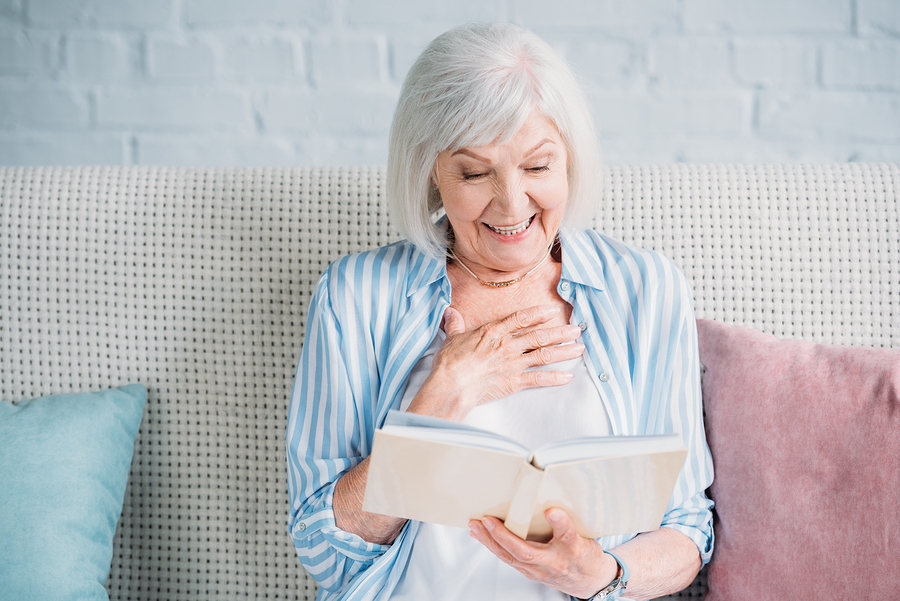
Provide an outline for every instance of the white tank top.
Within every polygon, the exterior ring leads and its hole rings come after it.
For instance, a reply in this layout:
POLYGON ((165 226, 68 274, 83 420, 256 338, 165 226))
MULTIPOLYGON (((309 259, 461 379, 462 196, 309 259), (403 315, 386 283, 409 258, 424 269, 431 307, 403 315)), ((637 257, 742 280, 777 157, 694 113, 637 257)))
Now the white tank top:
MULTIPOLYGON (((419 527, 407 565, 391 598, 410 601, 471 599, 569 601, 568 595, 527 578, 501 561, 477 541, 471 538, 466 529, 423 523, 419 527)), ((612 433, 611 424, 600 397, 599 388, 583 356, 575 359, 541 367, 535 369, 571 371, 575 376, 569 383, 561 387, 527 389, 502 399, 476 407, 463 421, 467 424, 500 433, 534 449, 548 442, 583 436, 606 436, 612 433)), ((425 354, 413 368, 399 409, 405 411, 431 371, 433 357, 446 337, 440 330, 425 354)))

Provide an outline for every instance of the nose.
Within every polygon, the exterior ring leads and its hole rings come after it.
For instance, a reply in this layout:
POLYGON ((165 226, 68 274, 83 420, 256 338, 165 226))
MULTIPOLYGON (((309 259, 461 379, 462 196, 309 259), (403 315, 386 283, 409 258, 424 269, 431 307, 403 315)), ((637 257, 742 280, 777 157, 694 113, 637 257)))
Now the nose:
POLYGON ((523 209, 530 204, 530 199, 527 193, 526 187, 522 177, 516 173, 507 173, 497 179, 497 188, 494 195, 494 203, 499 212, 512 218, 521 216, 523 209))

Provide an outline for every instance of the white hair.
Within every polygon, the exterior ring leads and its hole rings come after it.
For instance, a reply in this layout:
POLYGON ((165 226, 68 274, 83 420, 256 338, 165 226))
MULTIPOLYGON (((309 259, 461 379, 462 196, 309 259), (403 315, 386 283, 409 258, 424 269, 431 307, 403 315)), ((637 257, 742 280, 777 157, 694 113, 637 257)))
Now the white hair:
POLYGON ((434 39, 418 58, 406 76, 392 122, 387 172, 386 194, 396 225, 410 241, 432 256, 443 256, 446 251, 446 234, 434 225, 434 215, 443 205, 433 177, 438 154, 443 151, 490 144, 499 138, 503 144, 514 136, 535 109, 554 122, 567 148, 569 196, 562 226, 582 229, 593 216, 600 189, 600 158, 594 123, 584 94, 570 69, 548 44, 529 31, 513 25, 501 24, 471 24, 452 29, 434 39))

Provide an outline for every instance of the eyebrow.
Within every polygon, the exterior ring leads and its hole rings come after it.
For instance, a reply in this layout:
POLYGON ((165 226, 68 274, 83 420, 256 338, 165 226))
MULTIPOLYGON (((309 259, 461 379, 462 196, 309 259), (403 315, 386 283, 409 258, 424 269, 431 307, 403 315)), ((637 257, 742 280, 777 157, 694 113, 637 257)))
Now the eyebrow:
MULTIPOLYGON (((492 162, 486 158, 479 155, 464 147, 452 153, 451 157, 461 154, 465 155, 490 165, 492 162)), ((547 143, 555 143, 551 138, 544 138, 525 153, 524 157, 527 158, 529 157, 544 145, 547 143)))

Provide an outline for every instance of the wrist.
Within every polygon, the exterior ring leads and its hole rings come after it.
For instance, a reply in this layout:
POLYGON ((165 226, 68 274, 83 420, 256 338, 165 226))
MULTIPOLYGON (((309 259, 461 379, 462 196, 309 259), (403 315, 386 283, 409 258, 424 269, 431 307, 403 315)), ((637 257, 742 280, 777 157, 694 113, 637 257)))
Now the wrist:
POLYGON ((613 576, 608 576, 609 571, 603 570, 606 575, 602 582, 609 582, 591 596, 585 598, 580 601, 593 601, 618 599, 625 590, 630 577, 630 572, 628 566, 618 554, 603 550, 603 556, 608 566, 611 562, 613 576))
POLYGON ((619 567, 615 560, 608 554, 604 552, 598 541, 594 540, 592 542, 593 547, 590 554, 594 557, 590 573, 590 579, 573 592, 569 592, 570 596, 575 600, 591 599, 596 593, 605 587, 616 578, 619 567))
POLYGON ((433 372, 427 378, 407 409, 408 412, 455 421, 462 421, 471 410, 463 396, 458 383, 455 384, 452 378, 433 372))
POLYGON ((332 508, 336 526, 344 531, 358 536, 367 542, 382 545, 390 545, 398 535, 406 522, 405 519, 364 512, 362 507, 368 472, 369 458, 367 457, 358 465, 344 473, 335 484, 332 508))

